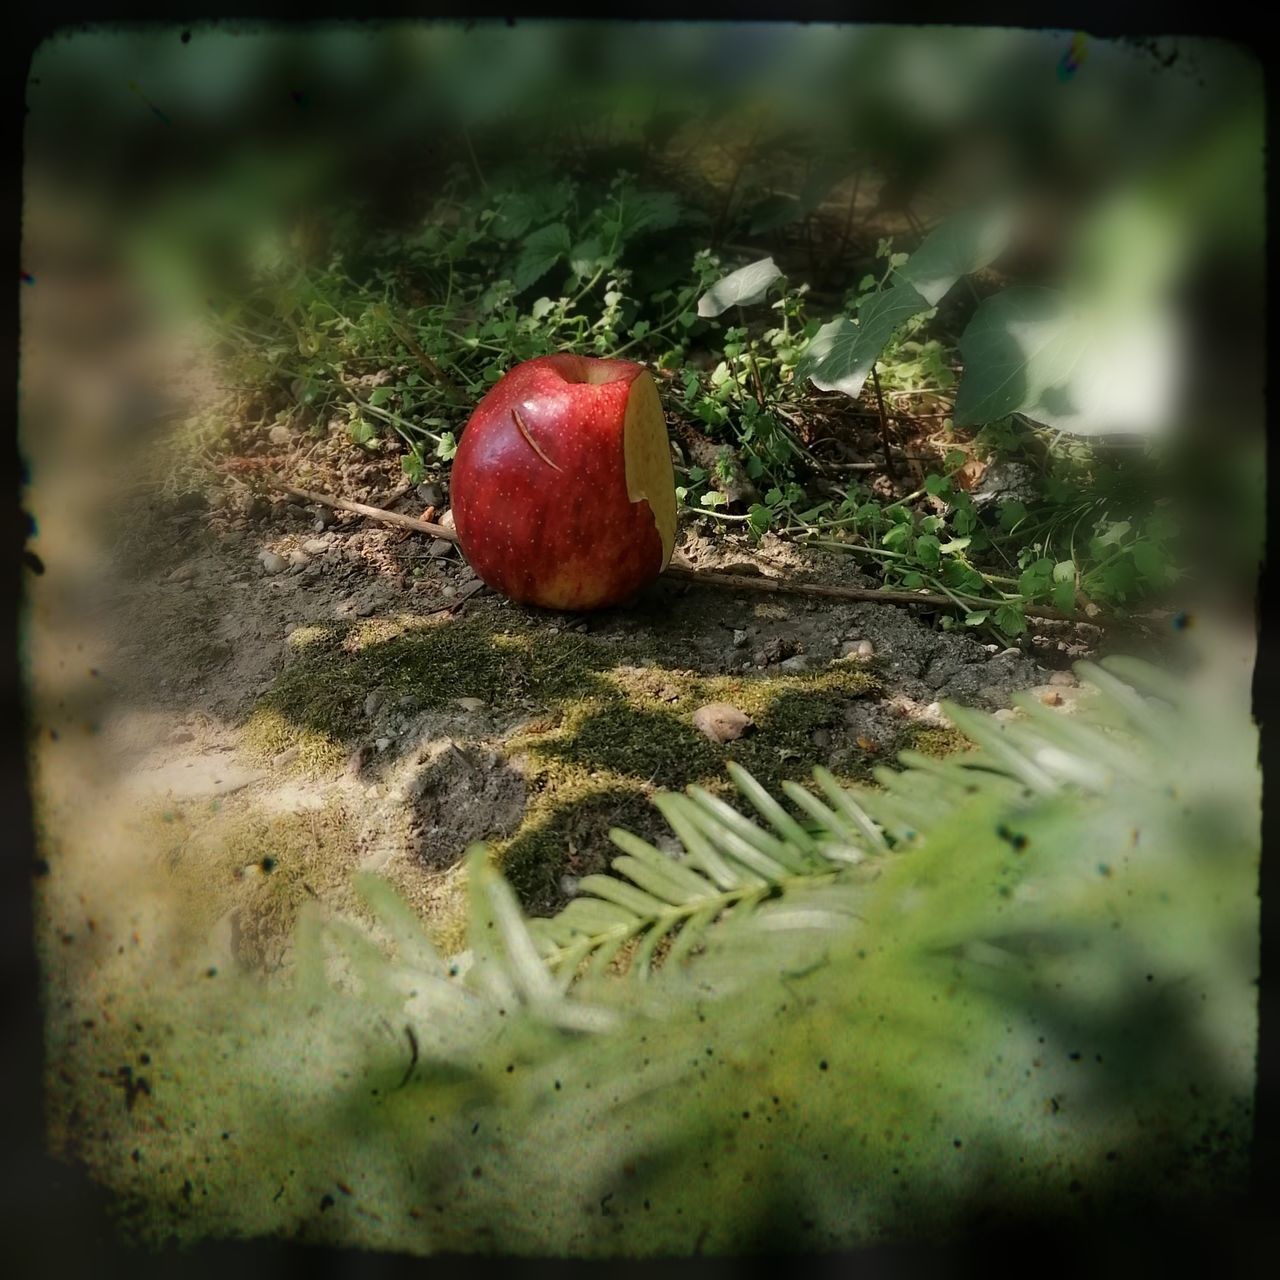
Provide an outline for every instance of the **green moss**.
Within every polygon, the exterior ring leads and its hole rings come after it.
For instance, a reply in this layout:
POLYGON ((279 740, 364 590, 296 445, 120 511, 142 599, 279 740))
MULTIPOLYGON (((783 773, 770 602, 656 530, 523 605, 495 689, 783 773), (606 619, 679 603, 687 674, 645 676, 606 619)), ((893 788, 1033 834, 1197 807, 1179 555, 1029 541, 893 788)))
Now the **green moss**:
POLYGON ((276 756, 291 747, 298 747, 298 755, 291 764, 276 767, 285 773, 318 773, 331 772, 341 767, 346 757, 345 749, 325 732, 310 728, 298 728, 276 709, 268 706, 254 712, 243 728, 241 746, 247 756, 260 763, 268 763, 276 756))
MULTIPOLYGON (((407 615, 373 622, 309 628, 291 643, 296 655, 258 707, 274 713, 298 732, 311 728, 338 744, 349 744, 364 725, 363 704, 367 695, 377 689, 393 697, 412 694, 423 709, 443 705, 458 697, 476 697, 500 707, 530 696, 545 700, 589 688, 595 674, 613 663, 603 645, 578 635, 534 636, 532 621, 514 616, 508 632, 496 632, 488 618, 447 619, 407 615)), ((272 742, 285 742, 278 734, 272 742)))
POLYGON ((974 749, 974 743, 958 730, 949 725, 944 727, 932 728, 917 728, 910 739, 909 747, 925 755, 941 757, 974 749))
MULTIPOLYGON (((736 760, 774 792, 784 778, 807 779, 813 766, 813 730, 837 723, 845 704, 879 687, 864 669, 838 663, 813 672, 779 675, 764 671, 730 676, 702 675, 679 665, 688 659, 687 641, 658 627, 618 640, 570 632, 548 633, 544 619, 487 604, 461 620, 410 615, 301 629, 290 637, 294 658, 245 726, 247 739, 260 759, 298 745, 298 768, 336 768, 356 737, 368 729, 363 702, 376 689, 391 698, 412 694, 424 711, 469 695, 502 710, 524 703, 552 712, 546 723, 511 736, 502 749, 526 774, 530 798, 523 822, 496 850, 526 910, 551 911, 562 902, 561 876, 602 870, 616 852, 606 836, 611 826, 624 826, 655 837, 666 827, 650 800, 658 790, 680 790, 695 783, 722 794, 734 794, 725 764, 736 760), (692 723, 695 710, 708 702, 731 702, 753 718, 755 730, 732 744, 711 743, 692 723)), ((451 938, 458 932, 451 896, 431 889, 420 905, 451 938)))
POLYGON ((533 795, 522 827, 499 849, 505 871, 528 909, 551 910, 564 899, 557 882, 564 871, 579 875, 604 869, 616 852, 606 836, 610 827, 621 825, 648 837, 667 830, 651 799, 657 790, 681 790, 694 783, 726 795, 734 793, 725 764, 735 759, 774 791, 783 778, 808 778, 813 762, 810 734, 838 717, 845 702, 875 689, 875 682, 862 672, 838 670, 788 677, 705 677, 653 668, 620 668, 601 679, 598 693, 570 704, 554 731, 524 735, 510 740, 507 751, 522 755, 533 795), (696 708, 711 701, 728 701, 753 715, 755 732, 729 744, 714 744, 692 725, 696 708))
POLYGON ((286 949, 300 905, 316 896, 357 910, 349 883, 359 855, 352 820, 340 802, 322 808, 292 813, 270 813, 254 807, 211 810, 202 808, 158 809, 143 820, 154 846, 162 852, 158 872, 176 896, 180 926, 195 939, 203 938, 232 906, 240 907, 238 958, 249 966, 274 967, 286 949))

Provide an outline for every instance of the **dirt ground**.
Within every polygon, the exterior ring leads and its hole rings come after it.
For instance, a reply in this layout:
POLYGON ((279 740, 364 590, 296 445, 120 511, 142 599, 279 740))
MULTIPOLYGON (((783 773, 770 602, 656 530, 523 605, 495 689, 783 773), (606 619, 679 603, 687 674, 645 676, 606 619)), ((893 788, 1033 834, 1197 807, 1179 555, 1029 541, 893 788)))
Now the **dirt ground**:
MULTIPOLYGON (((257 484, 253 466, 266 465, 299 485, 415 514, 449 509, 446 475, 407 490, 396 458, 357 454, 338 425, 286 422, 215 376, 188 336, 139 310, 67 214, 44 220, 25 260, 37 283, 23 293, 23 452, 31 473, 25 504, 35 525, 22 640, 29 694, 30 775, 37 826, 37 937, 46 1012, 46 1121, 53 1152, 86 1161, 98 1179, 149 1198, 179 1196, 192 1160, 173 1046, 196 1025, 188 995, 227 970, 270 981, 288 975, 294 923, 304 902, 362 915, 351 881, 360 868, 385 876, 414 907, 446 954, 465 947, 463 855, 473 840, 490 841, 527 912, 551 913, 612 856, 609 828, 622 825, 670 848, 671 836, 651 800, 657 792, 695 783, 730 796, 725 763, 737 759, 772 789, 823 764, 841 778, 869 780, 905 746, 937 754, 966 747, 940 712, 945 699, 993 711, 1027 688, 1068 715, 1081 692, 1069 670, 1097 631, 1045 629, 1004 651, 915 608, 739 593, 662 579, 628 605, 581 618, 519 607, 482 588, 454 549, 417 535, 295 503, 257 484), (696 729, 693 713, 709 702, 729 702, 752 718, 752 732, 723 745, 696 729)), ((760 545, 686 524, 676 554, 688 565, 868 586, 853 560, 767 538, 760 545)))
MULTIPOLYGON (((286 962, 296 909, 308 899, 352 909, 351 873, 361 867, 387 876, 421 911, 446 949, 463 946, 460 861, 471 841, 492 841, 528 911, 544 914, 564 905, 578 877, 607 866, 611 825, 666 839, 651 795, 693 783, 727 789, 726 760, 739 760, 770 786, 823 764, 841 777, 866 778, 905 746, 937 752, 964 746, 940 712, 945 699, 995 711, 1025 687, 1068 709, 1076 693, 1068 664, 1089 652, 1083 630, 1057 627, 1004 651, 912 608, 727 592, 684 582, 660 581, 628 605, 581 618, 520 607, 490 593, 448 544, 288 499, 260 483, 263 466, 303 486, 447 522, 447 474, 410 489, 394 457, 359 453, 340 425, 290 420, 219 381, 196 352, 142 314, 100 265, 70 255, 43 263, 24 315, 28 453, 43 575, 29 577, 35 778, 98 777, 131 831, 131 867, 175 904, 178 933, 205 940, 227 962, 273 972, 286 962), (695 709, 727 701, 753 717, 753 732, 721 746, 692 725, 695 709)), ((688 524, 680 532, 676 557, 688 565, 851 585, 872 585, 850 558, 795 546, 770 535, 759 545, 688 524)))

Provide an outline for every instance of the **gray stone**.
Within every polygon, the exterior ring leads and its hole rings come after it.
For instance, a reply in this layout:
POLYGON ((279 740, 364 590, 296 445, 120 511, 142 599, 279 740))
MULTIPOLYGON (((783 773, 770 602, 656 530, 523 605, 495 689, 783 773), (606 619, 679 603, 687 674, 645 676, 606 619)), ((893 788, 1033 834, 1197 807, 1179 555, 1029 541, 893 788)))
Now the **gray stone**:
POLYGON ((443 491, 439 485, 433 482, 424 482, 417 487, 416 494, 424 506, 433 506, 439 508, 443 502, 443 491))
POLYGON ((288 561, 291 565, 301 568, 306 567, 310 562, 310 557, 302 549, 294 549, 289 552, 288 561))
POLYGON ((358 617, 370 617, 375 611, 375 603, 369 600, 365 600, 356 605, 355 612, 358 617))
POLYGON ((380 737, 375 740, 375 747, 377 751, 381 753, 387 749, 391 743, 391 739, 387 737, 380 737))
POLYGON ((306 540, 302 546, 303 551, 309 555, 318 555, 323 554, 328 551, 330 544, 322 539, 315 538, 306 540))
POLYGON ((806 655, 800 654, 788 658, 782 661, 779 665, 779 670, 791 673, 801 672, 807 669, 809 665, 809 660, 806 655))
POLYGON ((286 567, 286 561, 276 553, 269 551, 264 551, 259 558, 265 572, 269 575, 280 574, 286 567))
POLYGON ((373 718, 384 704, 386 695, 381 690, 374 690, 367 695, 364 702, 364 713, 367 718, 373 718))
POLYGON ((453 544, 447 540, 441 539, 434 539, 428 549, 428 555, 433 559, 442 559, 450 555, 453 550, 453 544))
POLYGON ((733 635, 733 644, 734 648, 743 648, 748 643, 749 633, 744 630, 734 630, 733 635))

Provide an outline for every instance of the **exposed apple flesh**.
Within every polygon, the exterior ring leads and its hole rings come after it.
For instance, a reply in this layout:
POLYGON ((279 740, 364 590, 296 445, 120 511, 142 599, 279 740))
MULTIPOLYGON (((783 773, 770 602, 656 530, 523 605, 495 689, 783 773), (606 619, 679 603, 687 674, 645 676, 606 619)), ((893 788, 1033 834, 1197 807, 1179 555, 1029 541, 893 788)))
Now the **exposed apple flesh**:
POLYGON ((452 469, 452 510, 461 548, 474 571, 489 587, 514 600, 555 609, 583 611, 606 607, 628 598, 659 575, 672 557, 676 524, 675 481, 664 417, 655 381, 643 367, 632 362, 560 354, 529 360, 510 370, 481 400, 464 429, 452 469))

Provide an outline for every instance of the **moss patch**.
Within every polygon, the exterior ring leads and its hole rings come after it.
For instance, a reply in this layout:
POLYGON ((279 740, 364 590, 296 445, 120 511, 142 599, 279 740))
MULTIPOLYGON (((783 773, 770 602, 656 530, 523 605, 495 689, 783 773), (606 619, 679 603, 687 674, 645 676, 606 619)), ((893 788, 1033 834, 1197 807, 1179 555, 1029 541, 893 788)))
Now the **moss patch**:
MULTIPOLYGON (((507 632, 498 631, 484 618, 447 619, 405 615, 366 623, 309 627, 290 636, 295 657, 257 708, 272 713, 297 736, 309 729, 337 744, 349 744, 364 726, 363 703, 375 689, 394 697, 412 694, 423 708, 439 707, 458 697, 474 697, 501 707, 531 696, 541 699, 566 696, 590 686, 597 673, 613 663, 604 645, 576 635, 535 635, 532 622, 516 616, 507 632)), ((277 731, 270 741, 287 745, 286 737, 277 731)))
POLYGON ((926 728, 917 729, 912 736, 908 746, 922 754, 937 757, 943 757, 974 749, 975 744, 957 729, 948 725, 944 727, 926 728))
POLYGON ((551 911, 565 900, 558 881, 564 872, 580 875, 604 869, 616 852, 608 838, 608 828, 619 825, 651 838, 667 830, 651 799, 658 790, 681 790, 694 782, 722 794, 733 794, 725 763, 735 759, 775 792, 783 778, 808 778, 812 767, 811 732, 836 720, 847 700, 865 695, 877 686, 864 672, 839 669, 788 677, 700 677, 691 672, 622 666, 599 680, 596 694, 573 701, 554 725, 510 738, 506 749, 523 757, 531 791, 530 806, 522 827, 498 848, 505 871, 528 910, 551 911), (754 718, 756 731, 735 742, 717 746, 691 723, 695 708, 712 701, 730 701, 754 718))
POLYGON ((293 813, 268 813, 254 807, 213 809, 203 806, 157 808, 143 823, 161 856, 157 873, 165 878, 176 894, 181 928, 195 941, 201 940, 232 907, 239 907, 237 957, 247 967, 276 968, 288 946, 300 905, 316 897, 356 910, 351 881, 358 857, 353 825, 345 807, 335 801, 324 808, 293 813))
MULTIPOLYGON (((616 852, 606 836, 611 826, 624 826, 650 838, 667 830, 651 799, 659 790, 681 790, 694 782, 725 795, 735 794, 725 764, 736 760, 775 793, 784 778, 808 779, 814 759, 812 735, 816 728, 837 724, 848 703, 877 690, 878 682, 866 670, 839 661, 810 672, 778 675, 763 671, 728 675, 704 674, 682 667, 690 658, 687 638, 655 628, 612 638, 547 630, 545 618, 488 604, 462 619, 410 616, 301 628, 289 638, 294 657, 248 722, 247 736, 260 758, 298 745, 300 767, 333 768, 367 726, 363 701, 376 689, 390 699, 412 694, 422 710, 446 706, 458 697, 479 697, 501 714, 521 705, 539 711, 500 746, 504 759, 524 771, 529 803, 517 831, 494 844, 504 868, 527 911, 551 912, 565 901, 561 877, 602 870, 616 852), (696 708, 716 700, 732 703, 754 718, 755 730, 733 744, 713 744, 692 725, 696 708)), ((456 893, 437 886, 412 892, 437 923, 456 935, 456 893)))

